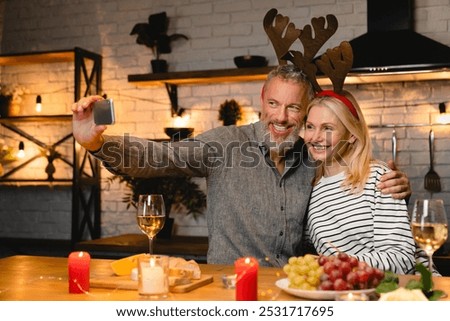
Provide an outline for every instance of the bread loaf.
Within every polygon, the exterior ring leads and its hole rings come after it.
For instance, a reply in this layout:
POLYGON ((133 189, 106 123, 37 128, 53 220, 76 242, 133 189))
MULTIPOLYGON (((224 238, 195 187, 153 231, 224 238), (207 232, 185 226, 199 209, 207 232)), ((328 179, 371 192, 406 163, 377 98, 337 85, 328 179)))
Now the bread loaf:
POLYGON ((169 257, 169 276, 182 277, 192 279, 201 279, 201 271, 199 265, 193 260, 186 261, 185 259, 176 257, 169 257))

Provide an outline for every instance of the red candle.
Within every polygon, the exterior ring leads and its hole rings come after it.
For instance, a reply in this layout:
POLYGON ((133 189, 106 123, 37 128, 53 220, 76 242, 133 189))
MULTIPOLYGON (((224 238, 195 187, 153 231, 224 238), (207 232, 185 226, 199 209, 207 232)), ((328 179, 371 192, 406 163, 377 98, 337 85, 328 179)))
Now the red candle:
POLYGON ((236 285, 236 301, 257 301, 257 286, 258 262, 255 258, 249 257, 244 257, 246 258, 241 258, 235 261, 236 285))
POLYGON ((69 286, 69 293, 84 293, 85 291, 89 291, 90 285, 90 255, 86 252, 71 252, 68 258, 68 264, 69 286))

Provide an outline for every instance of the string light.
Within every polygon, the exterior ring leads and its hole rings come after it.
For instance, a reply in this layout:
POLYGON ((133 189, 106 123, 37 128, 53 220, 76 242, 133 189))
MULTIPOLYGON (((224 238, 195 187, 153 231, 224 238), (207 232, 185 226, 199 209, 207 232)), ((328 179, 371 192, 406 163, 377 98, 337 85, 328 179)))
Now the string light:
POLYGON ((41 112, 42 110, 42 99, 40 95, 37 95, 36 100, 36 112, 41 112))
POLYGON ((17 157, 21 159, 25 157, 24 144, 23 140, 22 142, 21 140, 19 144, 19 149, 17 155, 17 157))
POLYGON ((445 102, 441 102, 439 105, 439 113, 440 113, 437 120, 439 124, 450 124, 450 113, 449 115, 446 111, 446 104, 445 102))

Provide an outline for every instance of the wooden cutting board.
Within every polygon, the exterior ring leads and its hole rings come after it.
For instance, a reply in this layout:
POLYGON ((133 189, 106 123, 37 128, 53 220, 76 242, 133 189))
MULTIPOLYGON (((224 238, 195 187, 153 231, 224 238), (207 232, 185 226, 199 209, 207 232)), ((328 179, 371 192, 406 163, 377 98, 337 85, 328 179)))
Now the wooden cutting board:
MULTIPOLYGON (((95 277, 90 278, 90 286, 94 288, 122 289, 123 290, 138 290, 138 281, 131 280, 129 276, 119 276, 111 275, 113 276, 95 277)), ((170 292, 177 293, 182 293, 189 292, 195 289, 213 282, 213 275, 203 275, 200 279, 196 280, 192 280, 191 283, 180 285, 170 287, 170 292)))

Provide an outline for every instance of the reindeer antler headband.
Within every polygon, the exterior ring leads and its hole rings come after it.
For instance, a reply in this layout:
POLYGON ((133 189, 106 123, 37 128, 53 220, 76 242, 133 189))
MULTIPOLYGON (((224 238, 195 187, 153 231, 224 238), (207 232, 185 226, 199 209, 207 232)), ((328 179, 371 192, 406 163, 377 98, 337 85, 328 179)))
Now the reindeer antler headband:
POLYGON ((336 31, 338 27, 338 22, 336 17, 330 14, 325 17, 312 18, 311 23, 314 30, 315 37, 313 37, 311 25, 306 25, 302 30, 296 28, 289 18, 278 13, 277 9, 271 9, 266 14, 263 22, 264 28, 275 50, 280 65, 286 64, 288 60, 290 61, 304 72, 311 83, 318 96, 332 96, 338 98, 349 108, 353 115, 358 119, 356 111, 353 105, 348 99, 341 95, 345 79, 353 63, 353 54, 350 42, 344 41, 337 47, 327 50, 320 58, 314 61, 315 56, 323 45, 336 31), (329 91, 323 91, 317 81, 317 68, 329 77, 333 85, 333 94, 329 91), (301 42, 304 49, 304 53, 293 50, 289 50, 291 46, 298 38, 301 42), (327 21, 327 27, 324 26, 327 21))

